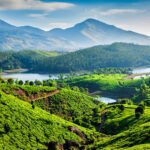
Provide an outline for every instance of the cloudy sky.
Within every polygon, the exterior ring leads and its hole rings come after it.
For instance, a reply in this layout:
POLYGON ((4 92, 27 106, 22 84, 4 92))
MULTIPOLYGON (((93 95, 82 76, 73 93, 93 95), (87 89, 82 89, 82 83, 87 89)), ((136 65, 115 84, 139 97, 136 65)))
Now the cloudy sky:
POLYGON ((109 24, 115 25, 124 29, 129 30, 135 31, 139 33, 150 35, 150 0, 60 0, 56 1, 50 0, 0 0, 0 19, 4 20, 14 25, 18 26, 29 25, 41 28, 45 30, 49 30, 53 28, 67 28, 88 18, 94 18, 109 24))

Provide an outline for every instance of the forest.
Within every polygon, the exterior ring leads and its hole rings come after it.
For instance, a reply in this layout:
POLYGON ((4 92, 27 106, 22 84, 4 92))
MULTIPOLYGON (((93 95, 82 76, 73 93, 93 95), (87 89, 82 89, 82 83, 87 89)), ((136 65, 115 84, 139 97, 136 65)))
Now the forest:
POLYGON ((101 68, 129 68, 145 66, 149 66, 150 64, 150 46, 143 46, 131 44, 119 43, 115 43, 111 45, 108 45, 98 46, 69 53, 63 53, 35 51, 31 51, 29 50, 16 52, 12 51, 7 52, 0 52, 0 65, 2 70, 21 68, 25 68, 30 70, 31 72, 46 73, 66 73, 70 72, 89 71, 99 70, 101 68))

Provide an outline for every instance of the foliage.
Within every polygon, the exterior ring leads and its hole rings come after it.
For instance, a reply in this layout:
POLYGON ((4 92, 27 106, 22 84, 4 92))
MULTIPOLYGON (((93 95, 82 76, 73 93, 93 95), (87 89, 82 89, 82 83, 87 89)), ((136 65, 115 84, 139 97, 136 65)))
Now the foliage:
POLYGON ((28 103, 24 102, 13 96, 4 94, 5 93, 1 92, 2 96, 0 99, 0 111, 1 109, 0 118, 0 149, 14 149, 12 150, 23 149, 27 150, 30 149, 48 149, 48 145, 52 142, 55 142, 59 144, 64 144, 68 141, 73 141, 79 143, 82 147, 88 138, 92 140, 92 134, 95 133, 91 130, 79 127, 76 125, 72 123, 66 121, 54 115, 52 115, 37 107, 34 108, 36 109, 32 109, 32 106, 28 103), (79 130, 81 134, 85 135, 85 139, 75 133, 70 131, 68 127, 73 127, 78 129, 79 130))

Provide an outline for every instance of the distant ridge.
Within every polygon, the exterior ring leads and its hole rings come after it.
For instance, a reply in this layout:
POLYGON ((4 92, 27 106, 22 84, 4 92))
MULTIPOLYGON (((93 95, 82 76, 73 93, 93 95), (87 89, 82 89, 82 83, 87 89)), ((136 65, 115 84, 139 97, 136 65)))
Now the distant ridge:
POLYGON ((58 29, 60 28, 53 29, 49 31, 45 31, 31 26, 25 26, 17 27, 9 24, 2 20, 0 20, 0 50, 13 50, 36 49, 54 51, 72 51, 97 45, 111 44, 115 42, 119 42, 130 43, 145 45, 150 45, 150 37, 145 35, 140 34, 135 32, 123 30, 112 25, 109 25, 95 19, 90 18, 80 23, 79 23, 72 27, 65 29, 58 29))

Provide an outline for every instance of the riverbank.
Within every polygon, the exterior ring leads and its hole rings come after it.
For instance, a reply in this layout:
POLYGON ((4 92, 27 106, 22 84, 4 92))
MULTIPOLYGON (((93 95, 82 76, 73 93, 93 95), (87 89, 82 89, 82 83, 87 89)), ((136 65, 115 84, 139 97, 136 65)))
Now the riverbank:
POLYGON ((1 75, 15 73, 21 73, 28 72, 30 70, 23 68, 19 68, 19 69, 5 70, 2 72, 0 74, 1 75))

